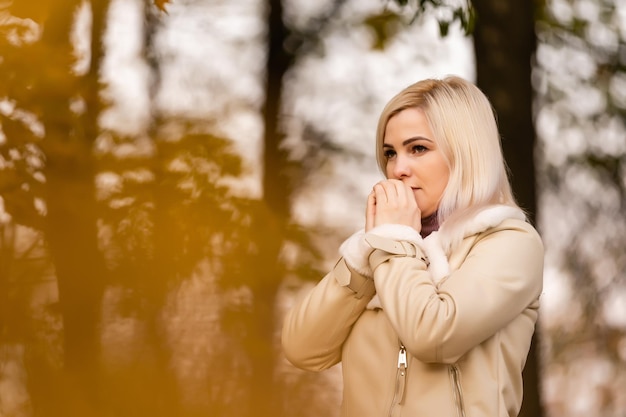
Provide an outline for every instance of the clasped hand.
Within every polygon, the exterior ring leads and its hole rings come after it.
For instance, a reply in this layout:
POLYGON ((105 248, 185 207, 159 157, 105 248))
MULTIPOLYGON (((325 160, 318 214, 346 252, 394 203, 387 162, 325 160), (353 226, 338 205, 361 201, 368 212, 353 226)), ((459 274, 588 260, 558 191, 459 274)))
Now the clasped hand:
POLYGON ((365 231, 368 231, 375 227, 385 224, 400 224, 412 227, 419 232, 421 229, 421 212, 416 201, 413 189, 402 181, 394 179, 381 181, 373 186, 373 191, 369 194, 367 202, 365 231))

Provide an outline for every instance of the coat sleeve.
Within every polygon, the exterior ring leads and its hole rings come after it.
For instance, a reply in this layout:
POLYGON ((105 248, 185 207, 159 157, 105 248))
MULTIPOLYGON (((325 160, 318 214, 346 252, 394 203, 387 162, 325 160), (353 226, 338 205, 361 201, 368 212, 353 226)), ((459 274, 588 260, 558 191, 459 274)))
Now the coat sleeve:
POLYGON ((282 336, 282 345, 286 358, 295 366, 302 369, 317 371, 327 369, 341 361, 341 349, 353 326, 375 293, 373 279, 360 274, 348 267, 342 257, 331 272, 327 275, 288 312, 283 323, 282 336))
POLYGON ((384 311, 409 352, 422 362, 454 363, 467 352, 493 335, 506 326, 537 300, 541 292, 543 275, 543 245, 536 231, 529 224, 519 221, 508 221, 499 226, 479 235, 461 265, 437 286, 431 280, 430 273, 423 268, 422 261, 409 257, 395 257, 375 268, 374 275, 376 289, 384 311))

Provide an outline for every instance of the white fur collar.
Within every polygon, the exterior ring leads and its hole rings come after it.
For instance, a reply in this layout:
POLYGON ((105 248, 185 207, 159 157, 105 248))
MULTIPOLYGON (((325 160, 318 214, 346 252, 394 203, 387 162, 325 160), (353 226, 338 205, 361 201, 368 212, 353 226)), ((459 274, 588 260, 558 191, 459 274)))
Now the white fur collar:
POLYGON ((526 218, 522 210, 516 207, 501 205, 491 206, 479 212, 473 217, 455 227, 450 228, 444 223, 440 229, 432 233, 423 240, 423 246, 420 246, 427 256, 430 262, 429 268, 433 281, 437 283, 450 273, 448 261, 448 256, 457 244, 465 237, 472 236, 485 231, 498 225, 508 219, 512 219, 525 220, 526 218))
MULTIPOLYGON (((448 261, 448 255, 452 250, 454 245, 465 237, 474 235, 496 226, 506 219, 514 219, 525 220, 525 215, 519 208, 502 205, 496 205, 487 207, 468 220, 451 227, 445 223, 439 229, 423 239, 416 230, 409 226, 394 224, 386 224, 372 229, 369 233, 394 240, 411 242, 421 249, 429 260, 428 270, 434 283, 438 282, 450 273, 450 267, 448 261)), ((340 253, 351 267, 363 275, 371 277, 373 276, 368 260, 369 255, 373 249, 365 241, 365 235, 364 230, 360 230, 345 241, 340 248, 340 253)), ((380 307, 376 305, 377 295, 367 308, 380 307)))

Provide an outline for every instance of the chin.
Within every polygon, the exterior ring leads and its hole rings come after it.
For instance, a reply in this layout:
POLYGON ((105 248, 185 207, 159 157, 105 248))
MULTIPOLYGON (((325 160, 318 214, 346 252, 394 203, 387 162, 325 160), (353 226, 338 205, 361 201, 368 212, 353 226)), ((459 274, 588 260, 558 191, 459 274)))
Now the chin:
POLYGON ((421 209, 421 206, 418 201, 418 207, 420 207, 421 213, 421 218, 425 218, 430 216, 434 214, 437 210, 436 208, 431 208, 421 209))

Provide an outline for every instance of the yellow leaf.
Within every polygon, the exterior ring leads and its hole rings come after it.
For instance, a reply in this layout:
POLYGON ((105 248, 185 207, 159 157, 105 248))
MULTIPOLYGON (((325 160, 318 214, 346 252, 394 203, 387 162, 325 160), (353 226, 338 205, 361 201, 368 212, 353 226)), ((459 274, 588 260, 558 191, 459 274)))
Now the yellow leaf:
POLYGON ((171 0, 154 0, 154 4, 162 11, 166 13, 167 13, 166 6, 169 2, 171 0))

